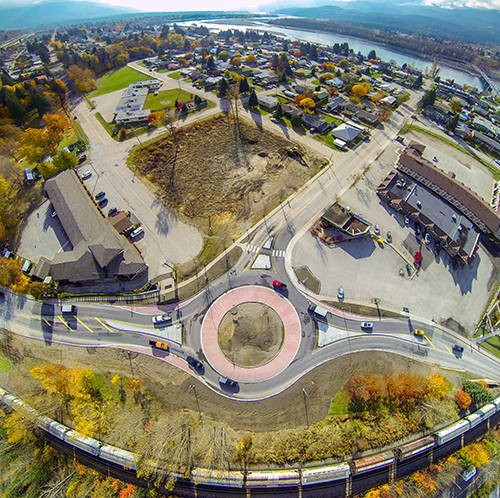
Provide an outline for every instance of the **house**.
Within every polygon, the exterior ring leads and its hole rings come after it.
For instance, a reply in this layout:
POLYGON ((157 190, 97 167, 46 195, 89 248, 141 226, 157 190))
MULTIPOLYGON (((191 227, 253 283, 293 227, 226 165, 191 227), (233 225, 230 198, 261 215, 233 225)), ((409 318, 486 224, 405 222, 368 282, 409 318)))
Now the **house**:
POLYGON ((286 104, 282 104, 282 110, 284 114, 289 116, 290 117, 297 116, 302 117, 304 113, 302 110, 292 105, 286 104))
POLYGON ((329 95, 326 91, 320 91, 316 93, 316 96, 318 100, 316 103, 316 105, 322 105, 326 103, 328 101, 329 95))
POLYGON ((339 78, 333 78, 331 79, 330 79, 325 82, 328 86, 333 87, 339 89, 343 88, 344 84, 343 80, 342 80, 339 78))
POLYGON ((360 107, 353 103, 348 101, 345 101, 339 105, 340 109, 342 112, 346 112, 354 114, 357 114, 361 109, 360 107))
POLYGON ((364 110, 360 110, 357 114, 357 118, 361 121, 366 123, 372 126, 374 126, 378 123, 379 119, 379 117, 375 114, 364 110))
POLYGON ((354 126, 346 123, 342 123, 330 133, 332 136, 346 143, 350 143, 354 141, 363 131, 359 128, 354 126))
POLYGON ((319 133, 323 133, 327 131, 332 127, 331 123, 328 123, 323 116, 314 115, 305 113, 302 117, 302 120, 305 126, 309 128, 314 132, 319 133))
POLYGON ((270 110, 274 110, 278 105, 279 102, 277 98, 270 96, 264 95, 258 97, 258 102, 260 106, 266 108, 270 110))
POLYGON ((380 100, 381 104, 383 104, 392 107, 397 103, 397 98, 393 96, 387 96, 380 100))
MULTIPOLYGON (((50 263, 50 275, 55 281, 65 284, 87 284, 92 285, 118 279, 133 279, 148 268, 136 248, 114 230, 108 219, 103 218, 95 205, 93 200, 83 187, 81 181, 73 170, 66 170, 47 180, 44 186, 44 191, 57 212, 59 220, 72 246, 72 250, 57 252, 50 263)), ((46 266, 43 261, 39 266, 45 270, 39 274, 45 273, 46 266)))
POLYGON ((309 88, 305 86, 301 85, 297 85, 292 89, 298 94, 302 94, 306 92, 310 92, 313 91, 309 88))
POLYGON ((325 109, 326 111, 331 113, 340 110, 340 106, 345 103, 345 100, 341 97, 333 97, 328 100, 328 101, 327 105, 325 109))

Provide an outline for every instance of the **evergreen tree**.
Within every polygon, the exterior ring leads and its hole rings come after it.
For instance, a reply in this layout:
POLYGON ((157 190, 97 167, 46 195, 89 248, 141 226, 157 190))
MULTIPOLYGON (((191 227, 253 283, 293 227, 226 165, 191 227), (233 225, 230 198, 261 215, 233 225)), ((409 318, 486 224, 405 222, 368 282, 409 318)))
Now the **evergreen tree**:
POLYGON ((283 46, 283 50, 284 52, 288 52, 289 50, 288 45, 286 40, 284 40, 282 46, 283 46))
POLYGON ((284 115, 282 108, 281 103, 278 103, 278 105, 274 114, 274 115, 277 119, 281 119, 284 115))
POLYGON ((1 81, 2 85, 7 85, 12 86, 15 84, 14 82, 8 73, 4 70, 3 70, 1 74, 1 81))
POLYGON ((280 77, 280 83, 286 85, 288 81, 286 72, 283 72, 281 76, 280 77))
POLYGON ((446 123, 445 128, 451 131, 455 131, 459 121, 459 114, 457 113, 446 123))
POLYGON ((375 60, 377 58, 376 53, 376 51, 375 50, 371 50, 368 54, 367 58, 370 60, 373 59, 375 60))
POLYGON ((207 60, 207 68, 211 70, 213 70, 215 67, 215 63, 213 55, 210 55, 208 59, 207 60))
POLYGON ((239 86, 239 90, 241 95, 242 94, 250 92, 250 88, 248 82, 249 81, 245 78, 244 78, 240 81, 239 86))
POLYGON ((226 97, 229 87, 228 81, 224 78, 222 78, 219 83, 218 94, 220 98, 222 98, 226 97))
POLYGON ((5 104, 9 111, 9 112, 13 119, 17 120, 21 119, 26 115, 27 111, 26 109, 17 97, 13 93, 8 90, 5 90, 4 99, 5 97, 5 104))
POLYGON ((254 108, 258 106, 258 100, 254 90, 253 88, 248 101, 249 107, 254 108))
POLYGON ((312 45, 310 49, 310 52, 309 56, 312 60, 316 61, 318 60, 318 56, 317 49, 316 45, 312 45))

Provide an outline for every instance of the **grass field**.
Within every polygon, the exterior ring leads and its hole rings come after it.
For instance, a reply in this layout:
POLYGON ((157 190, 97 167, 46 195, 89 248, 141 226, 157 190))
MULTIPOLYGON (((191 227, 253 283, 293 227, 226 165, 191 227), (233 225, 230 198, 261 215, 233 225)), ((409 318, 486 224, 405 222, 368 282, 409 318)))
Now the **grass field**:
POLYGON ((498 336, 494 336, 482 343, 481 342, 481 347, 484 347, 497 357, 500 358, 500 337, 498 336))
POLYGON ((144 80, 151 79, 146 75, 128 67, 122 67, 122 68, 110 70, 97 79, 97 89, 89 94, 90 97, 96 97, 102 95, 118 90, 126 88, 129 84, 144 80))
POLYGON ((170 78, 178 80, 183 78, 180 71, 176 71, 169 73, 167 76, 170 78))
POLYGON ((170 90, 160 91, 157 96, 152 93, 149 93, 144 106, 145 109, 149 109, 154 112, 155 111, 164 110, 167 105, 173 108, 176 100, 181 101, 187 102, 190 100, 191 94, 183 90, 173 89, 170 90), (166 104, 162 104, 163 101, 166 104))

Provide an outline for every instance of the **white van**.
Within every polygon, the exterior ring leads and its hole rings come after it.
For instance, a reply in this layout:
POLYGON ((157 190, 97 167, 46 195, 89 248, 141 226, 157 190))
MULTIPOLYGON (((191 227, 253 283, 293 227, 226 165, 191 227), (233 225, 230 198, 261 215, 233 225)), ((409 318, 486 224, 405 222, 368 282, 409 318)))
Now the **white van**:
POLYGON ((72 314, 76 311, 76 307, 74 305, 68 304, 63 304, 61 307, 61 313, 64 314, 72 314))

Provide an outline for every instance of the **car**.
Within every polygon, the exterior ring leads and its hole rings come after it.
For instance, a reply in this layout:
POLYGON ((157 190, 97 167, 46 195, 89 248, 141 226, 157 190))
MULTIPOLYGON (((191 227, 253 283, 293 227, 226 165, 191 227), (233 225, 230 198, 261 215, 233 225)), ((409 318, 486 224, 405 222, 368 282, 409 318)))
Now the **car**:
POLYGON ((84 154, 80 156, 79 156, 78 160, 78 164, 81 164, 87 160, 87 156, 84 154))
POLYGON ((374 231, 375 235, 380 235, 380 229, 378 223, 376 226, 375 224, 375 228, 374 231))
POLYGON ((131 232, 129 236, 130 238, 134 238, 138 236, 139 235, 144 232, 144 231, 143 227, 139 227, 137 228, 131 232))
POLYGON ((340 300, 344 299, 344 291, 343 287, 340 287, 338 290, 338 299, 340 300))
POLYGON ((419 251, 418 250, 415 254, 414 261, 414 265, 416 266, 420 266, 421 262, 421 252, 419 251))
POLYGON ((438 162, 438 160, 437 156, 434 156, 433 159, 434 162, 438 162))
POLYGON ((405 224, 408 225, 410 224, 410 219, 407 215, 405 218, 405 224))
POLYGON ((425 335, 425 332, 423 330, 419 329, 414 329, 414 335, 425 335))
POLYGON ((273 282, 273 286, 281 289, 282 290, 286 290, 287 288, 286 284, 283 283, 277 280, 274 280, 273 282))
POLYGON ((415 233, 418 237, 420 235, 421 231, 420 223, 419 225, 418 222, 415 226, 415 233))
POLYGON ((76 308, 74 305, 68 304, 64 304, 62 305, 61 306, 61 313, 64 314, 74 314, 76 310, 76 308))
POLYGON ((165 314, 155 316, 151 319, 153 324, 159 324, 169 322, 172 320, 172 317, 170 313, 163 313, 165 314))
POLYGON ((390 231, 388 231, 386 237, 387 242, 390 243, 392 242, 392 235, 390 231))
POLYGON ((98 200, 98 203, 99 207, 103 207, 104 206, 108 203, 108 199, 106 198, 102 198, 98 200))
POLYGON ((275 117, 271 118, 271 120, 272 122, 277 124, 281 123, 281 120, 275 117))
POLYGON ((150 340, 149 343, 152 347, 157 349, 168 350, 169 348, 168 343, 164 342, 156 341, 154 340, 150 340))
POLYGON ((500 164, 500 159, 498 159, 495 161, 499 166, 500 164))
POLYGON ((54 218, 57 216, 57 212, 55 211, 54 210, 51 214, 51 217, 54 218))
POLYGON ((196 359, 191 356, 188 356, 187 359, 188 364, 193 368, 196 370, 198 370, 202 369, 203 365, 202 362, 196 359))
POLYGON ((237 382, 228 378, 224 377, 220 376, 222 377, 219 377, 219 382, 221 385, 226 386, 233 388, 237 387, 237 382))
POLYGON ((372 330, 373 328, 373 323, 371 322, 365 322, 361 323, 361 329, 366 330, 372 330))
POLYGON ((461 346, 457 344, 454 344, 452 348, 455 351, 461 353, 464 351, 464 348, 461 346))
POLYGON ((424 241, 426 245, 430 245, 431 243, 431 238, 429 233, 426 233, 424 239, 424 241))
POLYGON ((108 217, 110 217, 114 216, 117 212, 118 211, 116 207, 115 207, 108 209, 108 217))
POLYGON ((85 172, 81 175, 81 179, 84 180, 85 180, 91 177, 92 175, 91 171, 87 171, 85 172))
POLYGON ((103 191, 98 192, 95 196, 94 196, 97 201, 100 198, 105 196, 105 192, 103 191))

